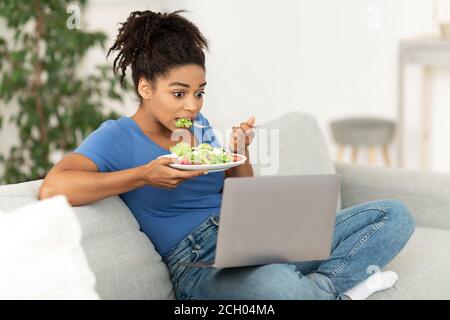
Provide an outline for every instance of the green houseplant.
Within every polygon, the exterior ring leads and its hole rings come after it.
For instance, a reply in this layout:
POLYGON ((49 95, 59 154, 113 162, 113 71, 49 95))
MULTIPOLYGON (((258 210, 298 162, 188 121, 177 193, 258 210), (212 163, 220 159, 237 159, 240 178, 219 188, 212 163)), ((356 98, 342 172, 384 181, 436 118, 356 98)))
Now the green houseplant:
POLYGON ((0 34, 0 129, 4 120, 9 121, 19 128, 19 144, 12 146, 7 155, 0 155, 0 166, 3 166, 4 174, 0 178, 2 183, 14 183, 43 178, 53 165, 50 158, 52 152, 59 151, 65 152, 73 150, 86 136, 108 118, 118 118, 119 115, 112 111, 104 112, 105 101, 117 100, 121 101, 123 90, 130 90, 129 84, 121 87, 112 72, 112 68, 106 65, 97 66, 85 76, 77 75, 77 68, 89 49, 99 46, 104 48, 107 37, 103 32, 86 32, 74 25, 76 10, 70 13, 69 7, 78 8, 80 13, 86 7, 86 0, 73 1, 61 0, 33 0, 25 1, 3 0, 0 3, 0 17, 6 24, 7 30, 0 34), (7 120, 2 112, 13 104, 18 105, 18 110, 7 120), (4 39, 9 35, 10 40, 4 39))

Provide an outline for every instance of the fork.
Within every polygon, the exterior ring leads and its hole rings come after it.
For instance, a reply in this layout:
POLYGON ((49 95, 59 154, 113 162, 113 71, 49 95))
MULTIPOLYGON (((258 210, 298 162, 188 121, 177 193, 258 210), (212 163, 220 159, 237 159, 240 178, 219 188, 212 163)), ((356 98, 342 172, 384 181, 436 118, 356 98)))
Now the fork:
MULTIPOLYGON (((199 128, 211 128, 211 126, 204 125, 196 121, 194 121, 193 124, 194 127, 199 128)), ((256 125, 251 128, 256 128, 260 127, 260 125, 256 125)))

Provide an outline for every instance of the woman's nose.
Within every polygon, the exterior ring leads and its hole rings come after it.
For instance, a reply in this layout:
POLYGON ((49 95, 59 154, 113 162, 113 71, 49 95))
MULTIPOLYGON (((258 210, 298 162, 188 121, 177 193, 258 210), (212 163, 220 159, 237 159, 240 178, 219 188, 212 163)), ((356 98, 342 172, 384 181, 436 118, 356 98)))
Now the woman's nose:
POLYGON ((196 111, 202 106, 200 105, 196 105, 198 104, 194 102, 190 102, 186 104, 185 103, 184 109, 187 111, 195 112, 196 111))
POLYGON ((195 105, 185 105, 184 108, 186 111, 190 111, 194 112, 197 108, 195 105))

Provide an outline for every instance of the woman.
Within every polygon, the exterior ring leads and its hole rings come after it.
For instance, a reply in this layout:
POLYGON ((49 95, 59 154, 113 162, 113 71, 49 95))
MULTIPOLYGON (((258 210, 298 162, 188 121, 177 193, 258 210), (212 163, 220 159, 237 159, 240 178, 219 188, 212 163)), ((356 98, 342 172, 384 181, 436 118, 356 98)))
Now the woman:
MULTIPOLYGON (((181 171, 170 167, 171 160, 157 157, 169 153, 169 148, 178 142, 174 137, 176 119, 184 117, 194 119, 205 128, 209 127, 208 121, 201 113, 205 85, 205 56, 202 50, 208 48, 207 42, 196 26, 176 12, 163 14, 146 11, 132 13, 121 26, 116 40, 108 53, 119 51, 114 63, 114 72, 120 70, 122 82, 127 68, 131 64, 132 78, 141 104, 134 116, 106 121, 75 150, 52 168, 41 187, 39 197, 43 199, 58 194, 65 194, 72 205, 84 205, 110 196, 119 195, 135 216, 142 230, 150 239, 169 268, 176 296, 180 299, 364 299, 372 293, 392 286, 397 278, 395 273, 388 271, 371 274, 377 268, 382 268, 397 255, 407 242, 414 229, 414 221, 406 207, 397 200, 380 200, 362 204, 339 211, 337 215, 331 255, 328 260, 266 265, 226 269, 202 269, 180 266, 179 261, 212 260, 214 256, 222 188, 226 177, 254 176, 250 162, 223 172, 181 171)), ((234 128, 229 143, 232 151, 243 153, 249 158, 248 147, 254 136, 254 117, 234 128)), ((202 143, 218 144, 211 130, 191 128, 183 131, 192 147, 202 143)))

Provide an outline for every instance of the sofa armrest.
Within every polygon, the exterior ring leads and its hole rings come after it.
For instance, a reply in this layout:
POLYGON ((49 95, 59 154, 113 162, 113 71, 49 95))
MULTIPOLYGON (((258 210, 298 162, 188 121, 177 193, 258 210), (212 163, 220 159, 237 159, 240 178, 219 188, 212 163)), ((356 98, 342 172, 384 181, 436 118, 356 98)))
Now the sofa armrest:
POLYGON ((341 189, 342 207, 344 208, 352 206, 356 204, 379 199, 396 199, 402 201, 410 210, 415 219, 418 226, 438 228, 450 230, 450 174, 446 174, 423 171, 401 169, 395 168, 388 168, 349 164, 341 162, 335 162, 336 171, 341 175, 341 189))

